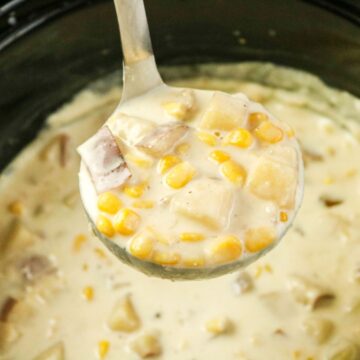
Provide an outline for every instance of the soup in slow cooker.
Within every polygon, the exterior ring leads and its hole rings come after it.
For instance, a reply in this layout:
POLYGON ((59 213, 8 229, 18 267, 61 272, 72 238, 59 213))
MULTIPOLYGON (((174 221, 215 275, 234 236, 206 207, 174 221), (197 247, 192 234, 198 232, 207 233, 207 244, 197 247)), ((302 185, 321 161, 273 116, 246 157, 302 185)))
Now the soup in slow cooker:
MULTIPOLYGON (((172 85, 244 93, 251 99, 263 103, 277 118, 290 124, 300 142, 305 164, 305 193, 303 205, 292 227, 279 245, 260 260, 241 271, 211 280, 175 282, 149 277, 121 263, 92 235, 79 197, 78 184, 79 157, 75 149, 103 124, 116 106, 121 94, 120 88, 105 80, 83 91, 70 102, 49 117, 46 127, 3 173, 0 180, 0 243, 0 360, 134 359, 153 358, 176 360, 266 360, 355 360, 360 358, 360 151, 359 100, 346 93, 329 88, 312 75, 267 64, 244 64, 239 65, 207 65, 192 76, 172 81, 172 85)), ((174 74, 174 69, 165 69, 168 74, 174 74)))

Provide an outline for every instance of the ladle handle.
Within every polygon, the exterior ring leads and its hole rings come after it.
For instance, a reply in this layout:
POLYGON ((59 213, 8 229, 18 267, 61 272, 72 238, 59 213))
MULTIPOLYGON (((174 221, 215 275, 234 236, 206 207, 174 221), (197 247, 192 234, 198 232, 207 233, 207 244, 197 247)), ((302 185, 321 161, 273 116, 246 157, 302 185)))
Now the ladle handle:
POLYGON ((158 85, 163 83, 157 69, 153 53, 146 14, 143 0, 114 0, 120 31, 121 40, 124 59, 124 89, 121 102, 142 94, 158 85))

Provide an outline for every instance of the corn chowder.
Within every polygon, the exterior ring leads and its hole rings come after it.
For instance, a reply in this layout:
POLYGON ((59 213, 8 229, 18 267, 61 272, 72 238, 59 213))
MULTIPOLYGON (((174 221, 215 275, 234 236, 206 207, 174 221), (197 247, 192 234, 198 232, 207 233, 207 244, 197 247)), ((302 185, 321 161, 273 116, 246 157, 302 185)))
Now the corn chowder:
MULTIPOLYGON (((120 89, 107 81, 81 93, 71 102, 49 118, 47 128, 17 158, 2 174, 0 181, 0 360, 126 360, 149 359, 188 360, 359 360, 360 330, 360 152, 359 101, 348 94, 328 88, 311 75, 265 64, 221 65, 196 68, 196 78, 189 68, 163 69, 164 77, 173 85, 209 89, 235 93, 243 92, 251 99, 262 103, 280 120, 288 121, 300 140, 305 166, 305 192, 303 204, 293 226, 275 249, 243 271, 207 281, 172 282, 147 276, 119 262, 90 232, 78 192, 78 171, 80 161, 75 149, 93 134, 111 114, 120 96, 120 89)), ((132 202, 149 200, 146 196, 141 199, 124 196, 120 200, 132 202)), ((217 148, 209 146, 208 153, 217 148)), ((232 151, 230 146, 221 151, 232 151)))
POLYGON ((243 94, 230 95, 223 92, 172 88, 162 85, 141 96, 127 101, 118 108, 103 127, 78 149, 83 161, 80 177, 81 194, 86 209, 100 233, 112 240, 135 257, 165 266, 188 267, 209 267, 251 257, 273 245, 280 238, 291 223, 302 198, 302 167, 301 154, 292 129, 286 124, 275 119, 258 103, 251 101, 243 94))

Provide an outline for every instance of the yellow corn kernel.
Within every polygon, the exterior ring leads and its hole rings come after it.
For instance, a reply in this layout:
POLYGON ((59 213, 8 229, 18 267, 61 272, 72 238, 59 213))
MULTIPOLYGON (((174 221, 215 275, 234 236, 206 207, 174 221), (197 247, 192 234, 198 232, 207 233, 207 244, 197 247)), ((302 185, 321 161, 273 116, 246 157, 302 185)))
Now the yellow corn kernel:
POLYGON ((333 177, 329 176, 323 179, 323 183, 326 185, 330 185, 334 183, 335 181, 333 177))
POLYGON ((23 204, 21 201, 17 200, 12 202, 8 205, 8 209, 11 214, 16 215, 22 215, 24 209, 23 204))
POLYGON ((102 259, 106 259, 107 257, 105 251, 101 248, 98 247, 94 249, 95 254, 100 258, 102 259))
POLYGON ((130 343, 130 347, 141 359, 154 358, 154 357, 158 358, 162 351, 162 348, 160 343, 158 334, 153 332, 146 332, 136 336, 130 343))
POLYGON ((188 106, 186 106, 186 104, 178 102, 168 102, 162 104, 163 109, 170 115, 174 117, 179 120, 187 120, 189 116, 190 110, 188 106))
POLYGON ((165 251, 156 251, 153 256, 152 260, 156 263, 162 265, 169 266, 178 264, 180 260, 180 255, 176 253, 165 251))
POLYGON ((169 170, 165 177, 165 183, 169 186, 175 189, 178 189, 183 187, 188 183, 191 181, 195 174, 195 170, 192 165, 191 165, 187 162, 180 162, 182 163, 176 165, 169 170))
POLYGON ((90 286, 88 286, 83 289, 83 294, 84 298, 88 301, 92 301, 94 297, 94 289, 90 286))
POLYGON ((229 331, 230 330, 232 325, 229 319, 225 317, 221 316, 222 317, 216 317, 211 319, 207 321, 205 327, 208 332, 214 335, 218 335, 223 334, 229 331))
POLYGON ((173 167, 181 162, 181 159, 178 157, 174 155, 167 155, 160 159, 158 163, 157 168, 158 173, 162 174, 163 175, 164 174, 173 167))
POLYGON ((274 229, 270 227, 261 227, 257 228, 248 229, 245 233, 245 245, 246 249, 250 252, 257 252, 262 250, 272 244, 276 238, 276 234, 274 229))
POLYGON ((288 124, 286 129, 285 132, 289 139, 290 138, 291 138, 295 136, 295 131, 292 127, 291 128, 288 124))
POLYGON ((265 264, 264 266, 264 270, 269 273, 273 273, 273 269, 271 265, 269 264, 265 264))
POLYGON ((279 217, 281 222, 287 222, 288 220, 288 216, 286 212, 282 211, 281 210, 279 217))
POLYGON ((108 237, 110 237, 114 236, 115 232, 114 228, 110 220, 104 216, 103 215, 99 215, 96 222, 96 226, 97 228, 100 232, 108 237))
POLYGON ((137 213, 130 209, 125 208, 125 209, 120 210, 120 211, 116 216, 114 220, 114 227, 117 232, 122 235, 132 235, 138 228, 140 224, 141 219, 139 215, 137 213))
POLYGON ((154 234, 150 231, 144 231, 143 233, 139 234, 132 239, 130 243, 129 250, 130 254, 131 254, 136 257, 142 259, 148 259, 151 255, 153 251, 154 243, 155 239, 154 238, 154 234))
POLYGON ((203 267, 205 264, 205 260, 204 258, 199 256, 200 257, 195 257, 183 259, 182 264, 186 267, 203 267))
POLYGON ((226 145, 231 145, 236 146, 242 148, 248 148, 253 142, 253 138, 251 134, 248 130, 242 128, 238 128, 234 130, 229 132, 224 139, 223 144, 226 145))
POLYGON ((121 201, 119 200, 117 196, 110 192, 101 193, 98 197, 97 205, 99 210, 103 211, 110 214, 114 214, 118 212, 122 205, 121 201))
POLYGON ((258 112, 254 112, 256 113, 251 113, 248 118, 248 124, 250 129, 252 130, 259 126, 262 122, 267 121, 269 120, 268 116, 264 113, 258 112))
POLYGON ((141 157, 131 154, 127 154, 126 157, 126 161, 127 161, 136 165, 141 168, 150 168, 153 164, 153 160, 141 157))
POLYGON ((209 155, 209 159, 210 159, 218 163, 222 163, 230 159, 230 155, 227 153, 220 150, 213 150, 209 155))
POLYGON ((274 144, 282 140, 284 135, 283 130, 273 124, 269 121, 265 121, 261 123, 260 123, 258 127, 255 128, 254 132, 257 137, 262 141, 274 144))
POLYGON ((238 238, 232 235, 222 236, 216 243, 213 243, 209 250, 209 254, 210 258, 213 263, 224 263, 236 260, 241 256, 242 252, 242 247, 241 243, 238 238))
POLYGON ((247 177, 246 171, 242 166, 231 160, 226 160, 228 161, 223 162, 220 167, 220 173, 231 182, 235 184, 236 185, 243 186, 246 180, 246 175, 247 177))
POLYGON ((256 268, 254 276, 256 279, 260 278, 263 272, 263 267, 262 265, 258 265, 256 268))
POLYGON ((79 251, 84 243, 87 241, 87 237, 83 234, 79 234, 74 238, 73 243, 73 250, 75 251, 79 251))
POLYGON ((109 350, 110 346, 110 345, 109 341, 105 340, 100 340, 98 344, 98 356, 101 360, 105 358, 109 350))
POLYGON ((190 148, 190 144, 186 143, 182 143, 178 145, 177 145, 174 150, 177 155, 181 156, 187 154, 190 148))
POLYGON ((204 235, 200 233, 188 232, 184 232, 179 235, 180 240, 186 242, 196 242, 200 241, 204 239, 204 235))
POLYGON ((217 143, 217 137, 210 133, 206 132, 197 132, 196 134, 199 140, 204 143, 210 146, 215 146, 217 143))
POLYGON ((145 209, 149 209, 154 207, 154 201, 150 200, 137 200, 132 203, 132 205, 134 208, 145 209))
POLYGON ((142 196, 145 190, 145 184, 139 184, 135 185, 125 185, 123 189, 123 191, 127 196, 135 198, 138 198, 142 196))

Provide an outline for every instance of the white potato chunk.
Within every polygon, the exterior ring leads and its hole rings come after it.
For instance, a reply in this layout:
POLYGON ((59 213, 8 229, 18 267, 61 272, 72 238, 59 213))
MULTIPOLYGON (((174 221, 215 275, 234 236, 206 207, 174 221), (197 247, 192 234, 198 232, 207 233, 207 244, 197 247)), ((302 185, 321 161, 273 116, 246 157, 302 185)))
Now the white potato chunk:
POLYGON ((208 178, 201 178, 203 179, 194 180, 185 188, 174 196, 171 202, 171 211, 190 218, 208 227, 216 229, 223 229, 227 224, 232 205, 232 201, 233 197, 232 192, 222 181, 208 178))
POLYGON ((130 296, 127 295, 118 301, 111 312, 107 323, 110 329, 114 331, 132 332, 136 330, 140 327, 140 320, 136 312, 132 302, 130 296))
POLYGON ((302 325, 303 331, 317 343, 321 344, 325 342, 329 339, 332 334, 334 327, 333 323, 329 320, 321 317, 310 316, 303 321, 302 325))
POLYGON ((206 129, 215 130, 223 130, 227 131, 232 130, 235 128, 243 126, 245 123, 249 105, 249 101, 246 97, 239 94, 237 95, 231 95, 221 92, 215 92, 208 107, 204 113, 201 120, 200 127, 206 129))
POLYGON ((64 344, 60 342, 52 346, 34 358, 33 360, 63 360, 65 359, 65 355, 64 344))
POLYGON ((130 348, 138 355, 142 358, 146 358, 155 357, 161 354, 162 349, 160 343, 158 334, 154 332, 147 332, 140 334, 130 342, 130 348))
POLYGON ((249 173, 248 184, 249 190, 256 196, 262 199, 275 202, 280 208, 290 209, 294 208, 297 185, 297 172, 295 168, 265 156, 261 156, 254 167, 249 173))
POLYGON ((114 137, 108 127, 104 126, 95 134, 84 143, 78 147, 78 151, 90 174, 95 187, 98 193, 107 191, 123 185, 131 176, 130 172, 114 137))
POLYGON ((136 145, 139 149, 152 156, 157 158, 161 157, 172 150, 177 143, 184 137, 189 129, 187 126, 180 123, 170 123, 159 126, 155 129, 138 143, 136 145))
POLYGON ((115 137, 119 139, 128 145, 131 146, 137 143, 142 139, 153 131, 155 127, 154 123, 150 121, 140 118, 132 116, 127 115, 123 113, 116 113, 112 115, 107 124, 115 137))

